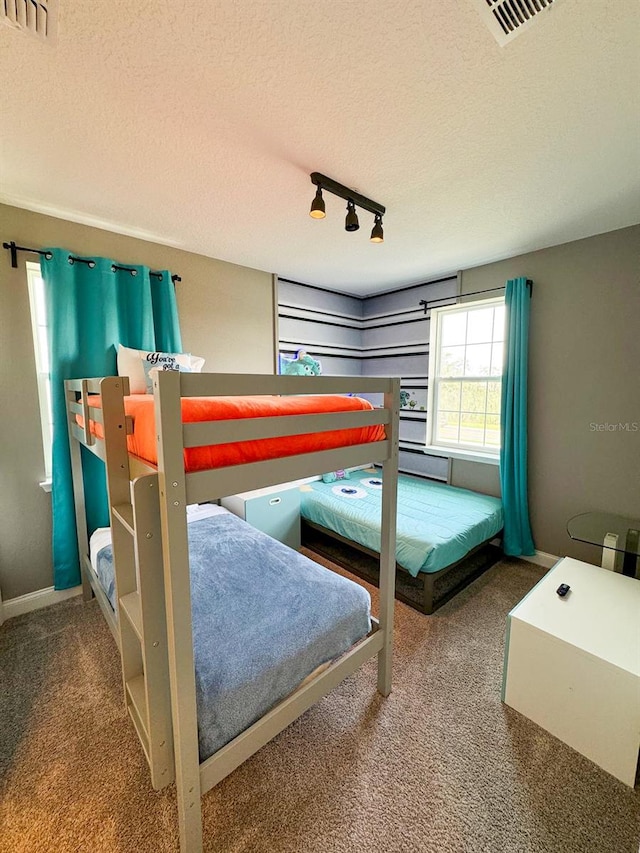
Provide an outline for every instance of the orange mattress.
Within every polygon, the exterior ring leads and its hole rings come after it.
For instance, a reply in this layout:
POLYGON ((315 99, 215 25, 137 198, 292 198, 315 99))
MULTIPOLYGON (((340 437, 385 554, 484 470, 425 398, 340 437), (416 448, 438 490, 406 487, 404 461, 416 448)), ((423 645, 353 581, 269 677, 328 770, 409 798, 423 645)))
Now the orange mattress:
MULTIPOLYGON (((378 441, 386 437, 382 424, 368 427, 341 430, 189 448, 184 450, 185 471, 191 472, 294 455, 303 453, 378 441)), ((302 396, 206 397, 181 398, 183 423, 207 421, 309 414, 331 412, 372 410, 373 406, 363 398, 334 395, 300 395, 302 396)), ((129 452, 152 464, 157 464, 154 401, 152 394, 125 396, 125 412, 133 418, 133 433, 127 437, 129 452)), ((104 438, 102 424, 91 422, 91 432, 100 438, 104 438)), ((91 396, 91 405, 99 407, 101 403, 99 396, 91 396)), ((83 426, 83 418, 76 416, 79 425, 83 426)))

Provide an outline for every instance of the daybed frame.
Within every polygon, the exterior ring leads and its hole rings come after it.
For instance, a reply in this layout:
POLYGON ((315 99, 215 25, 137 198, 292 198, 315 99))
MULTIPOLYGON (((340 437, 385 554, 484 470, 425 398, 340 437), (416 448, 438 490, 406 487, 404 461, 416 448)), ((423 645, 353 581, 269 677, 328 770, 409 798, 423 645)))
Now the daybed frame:
MULTIPOLYGON (((395 598, 426 615, 431 615, 481 575, 501 557, 501 549, 490 544, 502 534, 498 533, 473 548, 459 560, 435 572, 420 572, 414 577, 402 565, 396 564, 395 598)), ((364 580, 376 585, 380 582, 377 567, 379 555, 374 551, 324 526, 303 517, 301 521, 302 544, 310 550, 329 559, 364 580)))
POLYGON ((121 652, 124 699, 148 761, 154 789, 176 781, 181 853, 199 853, 202 849, 201 795, 209 790, 373 655, 378 655, 378 691, 385 696, 391 691, 393 617, 394 609, 396 504, 398 447, 399 379, 357 378, 360 392, 384 394, 384 408, 367 411, 243 419, 182 424, 181 397, 349 393, 353 387, 353 378, 178 373, 161 371, 154 383, 158 462, 157 469, 127 451, 127 434, 132 431, 131 419, 125 415, 124 397, 129 391, 127 377, 72 380, 65 383, 84 599, 95 594, 121 652), (384 470, 382 551, 380 561, 380 611, 370 634, 204 762, 199 762, 186 512, 186 506, 351 465, 381 462, 384 470), (384 424, 386 440, 192 473, 184 473, 184 448, 374 425, 384 424), (106 465, 118 609, 115 615, 90 564, 83 489, 81 445, 103 459, 106 465), (89 421, 103 424, 104 441, 93 436, 89 421), (100 393, 103 408, 92 407, 90 393, 100 393), (81 415, 85 427, 78 426, 76 415, 81 415))

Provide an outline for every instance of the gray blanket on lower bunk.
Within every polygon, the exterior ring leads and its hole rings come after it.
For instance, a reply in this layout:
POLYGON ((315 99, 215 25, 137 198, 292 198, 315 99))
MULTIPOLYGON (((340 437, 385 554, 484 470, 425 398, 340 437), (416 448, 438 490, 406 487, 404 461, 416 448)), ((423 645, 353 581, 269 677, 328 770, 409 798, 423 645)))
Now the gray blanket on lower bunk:
MULTIPOLYGON (((271 709, 318 666, 339 656, 370 631, 370 596, 364 588, 322 567, 232 515, 227 513, 189 523, 190 568, 200 759, 205 760, 271 709)), ((112 552, 110 545, 98 552, 98 575, 114 606, 112 552)))

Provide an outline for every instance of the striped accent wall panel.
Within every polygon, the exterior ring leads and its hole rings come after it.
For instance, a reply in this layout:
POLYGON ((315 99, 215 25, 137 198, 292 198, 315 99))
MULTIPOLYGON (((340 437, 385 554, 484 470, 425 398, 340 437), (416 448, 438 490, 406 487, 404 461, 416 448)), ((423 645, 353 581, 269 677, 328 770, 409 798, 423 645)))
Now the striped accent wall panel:
POLYGON ((312 356, 321 361, 324 375, 360 375, 362 350, 362 302, 360 298, 280 279, 278 283, 278 318, 279 350, 283 356, 292 358, 299 349, 305 349, 312 356))
POLYGON ((439 281, 414 286, 366 298, 363 307, 363 375, 398 375, 402 377, 402 400, 400 426, 400 447, 418 447, 425 444, 426 430, 430 327, 430 320, 420 300, 437 300, 438 305, 454 299, 458 291, 457 277, 453 276, 439 281))
POLYGON ((408 448, 401 448, 399 455, 399 469, 405 473, 413 474, 430 479, 434 479, 444 482, 448 482, 449 474, 449 459, 445 457, 435 456, 423 453, 422 451, 413 452, 408 448))
POLYGON ((326 289, 294 282, 279 278, 278 285, 278 296, 279 306, 283 308, 292 308, 297 307, 301 310, 319 314, 325 314, 330 317, 361 321, 363 316, 363 301, 360 297, 352 296, 326 289))
MULTIPOLYGON (((422 451, 417 449, 401 448, 399 454, 399 470, 404 473, 431 480, 436 480, 441 482, 450 484, 450 460, 448 458, 426 454, 422 451)), ((381 467, 379 464, 375 467, 381 467)))
MULTIPOLYGON (((430 320, 421 299, 440 305, 454 302, 458 291, 458 276, 450 276, 437 281, 412 286, 369 297, 356 297, 280 279, 278 285, 278 300, 279 348, 282 355, 291 358, 301 347, 321 361, 324 375, 400 376, 402 380, 402 400, 400 424, 400 445, 407 450, 401 458, 401 470, 447 481, 448 458, 427 456, 418 449, 425 444, 427 408, 430 320)), ((375 406, 382 401, 364 394, 375 406)))
POLYGON ((420 300, 435 301, 444 303, 454 300, 458 292, 458 286, 457 275, 445 277, 436 281, 411 286, 368 297, 364 300, 363 313, 363 318, 368 321, 375 319, 379 321, 384 317, 390 320, 393 315, 400 316, 413 316, 424 315, 424 307, 419 305, 420 300))
POLYGON ((421 416, 417 415, 412 412, 405 413, 406 409, 403 409, 400 416, 400 437, 401 441, 416 445, 424 445, 426 425, 426 412, 421 416))

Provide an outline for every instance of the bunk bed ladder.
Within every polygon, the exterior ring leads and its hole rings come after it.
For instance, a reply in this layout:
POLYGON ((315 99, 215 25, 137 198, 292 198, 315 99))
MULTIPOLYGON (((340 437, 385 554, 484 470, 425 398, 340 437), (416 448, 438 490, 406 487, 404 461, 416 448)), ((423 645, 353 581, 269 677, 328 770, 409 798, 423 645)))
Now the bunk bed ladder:
POLYGON ((127 425, 124 413, 122 385, 104 380, 101 387, 103 409, 118 413, 119 417, 105 417, 105 437, 109 450, 106 461, 111 521, 112 543, 118 605, 118 624, 125 703, 138 735, 150 768, 152 785, 157 791, 174 780, 173 745, 168 674, 165 605, 162 578, 163 567, 157 474, 149 474, 130 482, 129 461, 126 441, 127 425))

